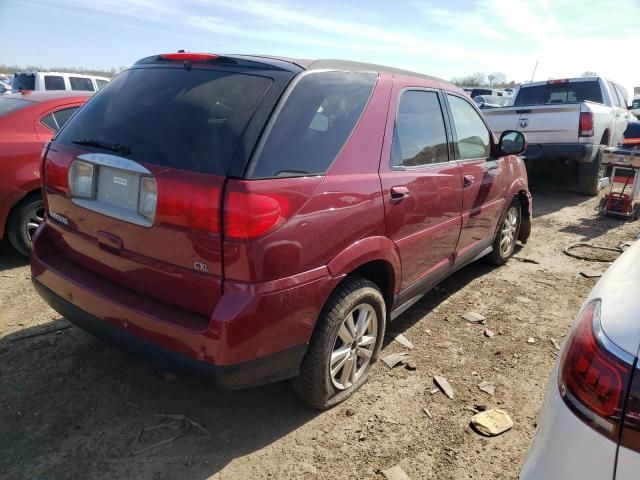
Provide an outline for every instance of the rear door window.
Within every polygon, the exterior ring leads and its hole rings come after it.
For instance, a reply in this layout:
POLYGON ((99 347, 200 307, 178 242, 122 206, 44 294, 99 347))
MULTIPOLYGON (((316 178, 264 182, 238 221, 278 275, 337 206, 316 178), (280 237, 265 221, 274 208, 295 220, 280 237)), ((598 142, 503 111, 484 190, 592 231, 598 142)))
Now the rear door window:
POLYGON ((74 77, 69 77, 70 87, 71 85, 71 90, 82 91, 94 91, 93 85, 90 78, 74 77))
MULTIPOLYGON (((110 87, 99 92, 80 110, 60 133, 57 141, 73 145, 74 140, 92 140, 107 144, 119 144, 131 150, 128 158, 139 162, 209 174, 224 175, 233 157, 244 130, 264 95, 272 83, 271 79, 255 75, 247 75, 217 70, 169 68, 136 68, 126 71, 110 82, 110 87)), ((110 152, 94 147, 82 146, 88 150, 110 152)))
POLYGON ((377 75, 372 73, 342 72, 314 72, 302 76, 277 112, 248 169, 248 176, 252 178, 265 178, 286 176, 322 174, 326 172, 346 142, 362 114, 375 85, 377 75))
POLYGON ((108 81, 107 80, 97 79, 95 79, 98 90, 102 89, 103 87, 107 85, 108 81))
POLYGON ((525 86, 521 87, 515 99, 514 106, 556 104, 577 103, 585 101, 592 101, 598 103, 603 103, 602 92, 598 81, 580 81, 576 82, 549 83, 541 85, 527 87, 525 86))
POLYGON ((41 123, 55 132, 57 132, 71 117, 78 109, 80 107, 73 107, 59 110, 55 112, 50 113, 41 119, 41 123))
POLYGON ((393 167, 412 167, 444 162, 448 161, 448 147, 444 122, 441 106, 437 93, 429 91, 410 90, 403 93, 400 99, 395 123, 391 157, 393 167))
POLYGON ((44 79, 45 90, 66 90, 64 79, 62 76, 46 75, 45 74, 44 79))
POLYGON ((456 140, 455 144, 459 160, 486 158, 490 155, 490 140, 489 131, 478 113, 468 102, 459 97, 447 94, 447 95, 456 136, 456 140))

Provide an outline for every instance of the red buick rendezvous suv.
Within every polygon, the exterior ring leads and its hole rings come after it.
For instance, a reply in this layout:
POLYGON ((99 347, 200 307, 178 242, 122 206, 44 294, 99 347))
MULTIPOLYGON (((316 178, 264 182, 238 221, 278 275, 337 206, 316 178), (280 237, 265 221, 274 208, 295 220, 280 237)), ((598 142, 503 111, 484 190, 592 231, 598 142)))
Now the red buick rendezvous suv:
POLYGON ((143 58, 97 93, 56 135, 42 156, 46 222, 35 232, 31 257, 33 282, 40 295, 64 317, 99 337, 142 354, 171 370, 203 374, 221 388, 236 389, 290 378, 297 394, 314 408, 328 408, 347 398, 364 383, 381 346, 387 322, 399 315, 442 279, 483 255, 498 265, 508 261, 517 239, 525 243, 530 232, 531 202, 524 165, 517 155, 526 148, 523 134, 507 130, 498 143, 472 101, 456 86, 435 78, 381 66, 330 60, 311 61, 252 56, 176 53, 143 58))

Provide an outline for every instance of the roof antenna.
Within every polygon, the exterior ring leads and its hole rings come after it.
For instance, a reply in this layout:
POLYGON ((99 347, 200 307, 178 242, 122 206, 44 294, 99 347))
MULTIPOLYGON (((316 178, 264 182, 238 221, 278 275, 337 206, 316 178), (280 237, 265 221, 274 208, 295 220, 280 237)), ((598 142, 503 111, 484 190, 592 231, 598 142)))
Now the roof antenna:
POLYGON ((536 63, 534 67, 530 82, 528 83, 532 83, 536 72, 539 61, 537 60, 536 59, 536 63))

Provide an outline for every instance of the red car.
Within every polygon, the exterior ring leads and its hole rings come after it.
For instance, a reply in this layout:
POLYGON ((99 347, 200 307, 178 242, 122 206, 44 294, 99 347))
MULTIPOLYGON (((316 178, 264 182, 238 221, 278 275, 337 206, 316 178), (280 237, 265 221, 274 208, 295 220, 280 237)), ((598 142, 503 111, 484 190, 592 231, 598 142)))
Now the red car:
POLYGON ((30 93, 0 96, 0 239, 6 236, 14 247, 23 254, 28 255, 31 243, 31 238, 36 229, 43 220, 43 212, 40 175, 41 154, 43 147, 59 129, 87 99, 88 95, 75 92, 71 93, 30 93))
POLYGON ((44 160, 45 223, 37 230, 31 255, 33 282, 38 292, 54 309, 81 327, 120 346, 142 353, 169 369, 204 374, 221 388, 235 389, 291 378, 296 393, 309 404, 323 410, 345 399, 364 383, 381 348, 386 325, 450 273, 483 256, 500 265, 512 255, 516 240, 528 240, 532 205, 524 165, 517 156, 526 146, 522 133, 506 131, 497 143, 475 104, 457 87, 435 78, 380 66, 339 61, 308 61, 232 55, 178 53, 143 58, 95 95, 50 144, 44 160))

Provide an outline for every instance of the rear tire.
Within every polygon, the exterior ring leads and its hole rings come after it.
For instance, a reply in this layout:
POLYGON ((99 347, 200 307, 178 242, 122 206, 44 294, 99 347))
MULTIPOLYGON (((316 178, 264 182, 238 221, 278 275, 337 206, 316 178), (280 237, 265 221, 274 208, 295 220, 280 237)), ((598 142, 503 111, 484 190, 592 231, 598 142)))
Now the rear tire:
POLYGON ((44 209, 42 200, 40 194, 34 194, 26 197, 14 207, 9 216, 7 224, 7 235, 10 242, 15 249, 23 255, 28 256, 31 249, 31 238, 36 229, 44 220, 44 209))
POLYGON ((306 354, 302 362, 299 376, 291 380, 292 387, 301 400, 316 409, 323 410, 330 408, 347 399, 366 382, 370 371, 380 351, 384 335, 386 319, 386 310, 384 298, 378 287, 371 281, 357 277, 347 277, 336 289, 325 304, 312 337, 306 354))
POLYGON ((499 228, 493 243, 493 249, 486 257, 489 262, 495 265, 504 265, 513 254, 518 237, 521 224, 521 206, 519 201, 516 197, 506 210, 501 219, 499 228))
POLYGON ((593 196, 598 195, 600 188, 601 172, 602 150, 601 148, 592 163, 582 163, 578 165, 578 186, 579 192, 585 195, 593 196))

